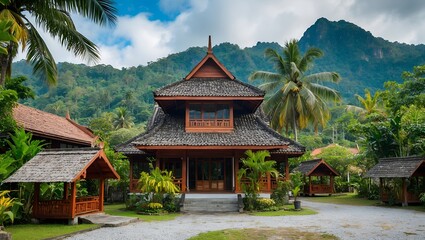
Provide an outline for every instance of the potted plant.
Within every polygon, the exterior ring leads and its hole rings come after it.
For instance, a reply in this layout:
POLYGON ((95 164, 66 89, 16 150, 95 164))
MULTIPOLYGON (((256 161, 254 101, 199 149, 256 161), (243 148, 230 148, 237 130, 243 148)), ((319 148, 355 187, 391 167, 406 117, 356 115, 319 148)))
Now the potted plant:
POLYGON ((297 210, 301 210, 301 200, 300 202, 297 198, 301 190, 302 185, 303 187, 302 174, 299 172, 295 172, 291 174, 292 189, 292 193, 294 198, 294 209, 297 210))

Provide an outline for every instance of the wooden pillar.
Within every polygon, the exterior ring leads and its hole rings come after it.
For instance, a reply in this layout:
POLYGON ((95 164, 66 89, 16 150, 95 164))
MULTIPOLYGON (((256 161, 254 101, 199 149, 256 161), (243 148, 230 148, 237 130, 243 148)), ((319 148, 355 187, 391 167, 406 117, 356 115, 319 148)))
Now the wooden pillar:
POLYGON ((408 206, 407 195, 407 187, 406 178, 402 178, 402 189, 403 187, 402 192, 402 206, 408 206))
POLYGON ((309 196, 312 192, 312 185, 311 176, 309 176, 309 194, 308 192, 309 196))
POLYGON ((334 177, 332 174, 330 177, 330 183, 331 193, 332 193, 336 192, 334 190, 334 177))
POLYGON ((285 180, 289 181, 290 179, 289 167, 289 163, 288 156, 285 156, 285 180))
POLYGON ((155 167, 157 167, 161 168, 159 164, 159 159, 157 156, 155 163, 155 167))
POLYGON ((102 212, 104 211, 104 193, 105 183, 105 179, 101 178, 100 180, 99 178, 99 211, 102 212))
POLYGON ((381 202, 383 202, 384 187, 383 178, 379 178, 379 185, 380 183, 379 188, 379 190, 381 202))
POLYGON ((238 180, 239 163, 240 157, 240 153, 237 151, 235 151, 234 158, 234 173, 235 191, 236 193, 240 193, 241 192, 241 188, 240 184, 238 180))
POLYGON ((32 214, 34 218, 36 218, 38 214, 39 201, 40 189, 40 183, 34 183, 34 197, 33 212, 32 214))
POLYGON ((69 184, 65 182, 64 183, 64 187, 63 196, 63 200, 68 200, 69 190, 69 184))
POLYGON ((267 180, 267 192, 271 192, 271 174, 269 173, 266 174, 267 180))
POLYGON ((129 169, 129 191, 131 192, 135 191, 133 189, 133 166, 134 162, 132 157, 129 157, 129 166, 130 164, 129 169))
POLYGON ((181 160, 182 162, 182 187, 181 192, 186 192, 187 186, 187 149, 184 153, 184 155, 181 160))
POLYGON ((70 208, 70 217, 71 219, 75 218, 76 208, 76 199, 77 195, 76 186, 76 182, 72 182, 71 185, 71 191, 70 208))

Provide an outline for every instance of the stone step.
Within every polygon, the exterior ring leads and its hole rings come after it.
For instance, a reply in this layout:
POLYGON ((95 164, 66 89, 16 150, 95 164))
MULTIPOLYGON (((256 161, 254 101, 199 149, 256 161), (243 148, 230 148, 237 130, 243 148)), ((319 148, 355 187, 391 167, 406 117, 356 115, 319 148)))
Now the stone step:
POLYGON ((183 207, 181 210, 183 212, 238 212, 239 210, 238 200, 236 198, 232 198, 224 199, 223 198, 211 199, 206 198, 202 199, 188 199, 186 198, 184 202, 183 207))

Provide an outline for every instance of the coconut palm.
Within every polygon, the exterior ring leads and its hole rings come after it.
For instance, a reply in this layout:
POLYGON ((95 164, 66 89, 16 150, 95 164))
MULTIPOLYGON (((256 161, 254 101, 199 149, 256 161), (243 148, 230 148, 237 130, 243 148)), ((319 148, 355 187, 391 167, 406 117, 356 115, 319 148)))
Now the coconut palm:
POLYGON ((364 117, 374 113, 383 114, 384 114, 384 112, 381 100, 381 92, 376 92, 372 97, 372 95, 368 89, 365 89, 365 97, 356 94, 355 96, 361 105, 359 108, 359 106, 347 105, 346 110, 352 112, 359 114, 362 119, 364 119, 364 117))
POLYGON ((38 31, 38 29, 42 29, 58 40, 68 51, 72 51, 75 55, 87 60, 97 61, 99 58, 99 53, 95 44, 78 32, 71 17, 71 13, 77 13, 99 25, 114 24, 116 20, 115 14, 116 10, 113 4, 113 0, 47 0, 43 1, 27 0, 1 0, 0 9, 0 21, 10 21, 13 23, 9 30, 16 39, 17 43, 13 41, 6 42, 4 46, 7 50, 7 54, 0 54, 0 86, 4 84, 6 76, 10 76, 12 61, 18 50, 18 44, 23 50, 27 49, 27 59, 33 66, 33 72, 46 79, 48 84, 55 84, 57 81, 57 69, 55 61, 45 42, 38 31))
POLYGON ((133 119, 134 119, 129 113, 126 108, 122 107, 118 107, 117 109, 116 107, 116 116, 114 117, 113 124, 116 129, 125 128, 131 128, 134 124, 133 119))
POLYGON ((261 79, 264 81, 259 87, 266 92, 266 96, 264 109, 271 119, 271 127, 280 132, 285 128, 287 134, 290 127, 293 131, 295 140, 298 139, 297 129, 303 129, 309 124, 313 125, 316 131, 320 125, 324 126, 330 118, 330 113, 327 104, 330 101, 335 102, 340 101, 340 96, 338 92, 332 88, 321 85, 320 83, 325 81, 332 82, 339 82, 340 78, 338 74, 334 72, 324 72, 309 74, 304 74, 311 68, 313 60, 324 55, 318 48, 309 48, 302 56, 299 50, 297 40, 292 40, 284 44, 283 55, 280 55, 275 49, 266 49, 265 55, 274 65, 276 72, 256 71, 250 76, 250 80, 261 79))

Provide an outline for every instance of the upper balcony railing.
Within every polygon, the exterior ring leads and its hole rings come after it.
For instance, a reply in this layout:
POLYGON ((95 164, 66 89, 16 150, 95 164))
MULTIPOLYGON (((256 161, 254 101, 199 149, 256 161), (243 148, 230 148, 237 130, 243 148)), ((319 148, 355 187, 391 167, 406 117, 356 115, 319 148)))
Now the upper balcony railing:
POLYGON ((231 126, 231 124, 230 119, 219 119, 205 120, 202 119, 198 120, 189 120, 189 127, 194 128, 230 128, 231 126))

